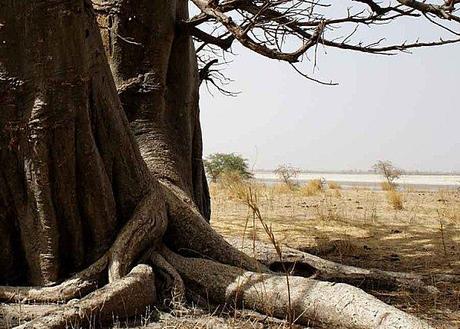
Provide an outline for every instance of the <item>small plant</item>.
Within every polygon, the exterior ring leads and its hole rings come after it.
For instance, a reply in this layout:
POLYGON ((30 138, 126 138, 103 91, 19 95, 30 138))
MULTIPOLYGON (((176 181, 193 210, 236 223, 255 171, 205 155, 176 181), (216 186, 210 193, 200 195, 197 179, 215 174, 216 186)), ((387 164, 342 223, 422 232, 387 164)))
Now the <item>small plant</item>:
POLYGON ((396 182, 400 177, 403 173, 404 172, 400 169, 396 167, 389 161, 380 161, 373 165, 373 169, 378 173, 382 175, 385 179, 387 184, 393 188, 391 189, 395 189, 397 185, 396 182))
MULTIPOLYGON (((440 230, 442 246, 443 246, 444 256, 446 257, 448 256, 446 244, 445 239, 445 230, 443 221, 441 217, 441 215, 439 218, 439 220, 440 230)), ((438 212, 438 215, 440 215, 439 210, 438 212)))
POLYGON ((233 153, 215 153, 208 156, 204 161, 204 166, 207 174, 211 181, 215 183, 220 178, 223 173, 228 172, 232 172, 239 175, 243 179, 248 179, 253 177, 253 174, 249 170, 247 160, 240 155, 233 153))
POLYGON ((282 265, 282 267, 286 281, 287 294, 288 298, 287 320, 289 324, 293 324, 295 320, 294 314, 294 310, 292 306, 291 297, 290 272, 283 260, 283 256, 281 247, 280 243, 276 240, 275 235, 272 229, 271 225, 268 225, 262 216, 259 205, 259 195, 258 191, 254 189, 250 184, 246 184, 240 191, 242 192, 237 195, 238 200, 245 204, 252 213, 253 223, 253 243, 255 243, 256 234, 255 227, 255 221, 258 220, 267 236, 269 240, 273 246, 282 265))
POLYGON ((404 208, 403 205, 403 198, 400 192, 397 191, 393 189, 391 189, 386 192, 386 193, 389 204, 396 210, 401 210, 404 208))
POLYGON ((280 165, 274 171, 281 181, 292 190, 296 186, 296 182, 294 181, 300 173, 300 169, 287 165, 280 165))
POLYGON ((343 221, 343 217, 338 208, 331 198, 326 195, 325 195, 316 208, 316 216, 319 220, 324 221, 343 221))
POLYGON ((340 185, 337 182, 331 181, 327 183, 329 189, 336 190, 340 190, 342 189, 340 185))

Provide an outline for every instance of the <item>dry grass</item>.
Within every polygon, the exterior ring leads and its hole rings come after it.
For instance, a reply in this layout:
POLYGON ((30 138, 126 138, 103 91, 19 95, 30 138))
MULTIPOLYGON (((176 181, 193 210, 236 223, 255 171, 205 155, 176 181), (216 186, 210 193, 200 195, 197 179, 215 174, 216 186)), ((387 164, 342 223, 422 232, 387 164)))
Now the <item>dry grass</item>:
POLYGON ((275 194, 291 194, 296 189, 292 186, 294 185, 288 185, 284 183, 277 183, 267 188, 271 190, 271 193, 275 194))
POLYGON ((389 203, 395 210, 400 210, 404 209, 402 193, 392 189, 386 191, 386 195, 389 203))
POLYGON ((333 198, 327 195, 323 195, 325 196, 320 200, 319 204, 315 207, 316 211, 317 218, 320 220, 325 221, 339 221, 343 219, 343 217, 340 213, 340 211, 337 206, 337 204, 333 198))
POLYGON ((321 180, 319 179, 313 179, 315 180, 310 180, 306 185, 302 186, 299 190, 300 194, 304 196, 313 196, 323 192, 323 185, 321 180))
POLYGON ((460 205, 458 204, 454 205, 452 205, 443 210, 443 213, 445 217, 455 222, 460 223, 460 205))
POLYGON ((394 190, 394 186, 389 183, 390 182, 385 181, 380 183, 380 186, 383 191, 390 191, 394 190))
MULTIPOLYGON (((239 175, 228 175, 223 177, 222 181, 222 185, 230 195, 242 204, 246 206, 251 213, 253 221, 252 223, 254 229, 256 221, 262 226, 265 235, 273 246, 278 256, 280 261, 283 259, 281 248, 271 227, 265 221, 260 210, 259 203, 261 196, 260 190, 266 190, 265 186, 242 180, 239 175)), ((295 321, 294 312, 291 306, 291 302, 290 283, 289 278, 290 274, 284 263, 282 262, 284 272, 286 279, 286 283, 288 298, 287 320, 290 325, 295 321)), ((256 240, 256 233, 253 228, 252 235, 253 240, 256 240)), ((249 217, 247 217, 245 225, 245 232, 249 222, 249 217)), ((293 187, 289 184, 283 184, 291 188, 293 187)))
POLYGON ((341 190, 342 188, 338 183, 333 181, 329 181, 328 184, 328 188, 334 190, 341 190))
POLYGON ((235 200, 239 200, 245 197, 247 188, 251 184, 247 181, 243 180, 239 174, 232 172, 226 172, 221 175, 221 178, 217 186, 228 195, 227 196, 235 200))

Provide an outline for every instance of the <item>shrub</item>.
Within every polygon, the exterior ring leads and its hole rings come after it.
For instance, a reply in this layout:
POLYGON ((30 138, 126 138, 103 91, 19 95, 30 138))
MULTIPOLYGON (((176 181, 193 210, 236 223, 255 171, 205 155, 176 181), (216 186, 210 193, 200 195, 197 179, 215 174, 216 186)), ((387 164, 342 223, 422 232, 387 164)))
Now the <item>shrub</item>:
POLYGON ((208 176, 212 182, 216 182, 219 178, 224 172, 231 172, 234 174, 239 175, 243 179, 248 179, 253 177, 253 174, 249 171, 248 166, 247 159, 246 159, 239 155, 234 153, 225 154, 223 153, 215 153, 208 156, 204 161, 204 165, 206 172, 208 176))
POLYGON ((382 175, 385 179, 387 184, 391 186, 394 189, 396 186, 396 180, 398 180, 402 174, 403 172, 402 170, 396 167, 389 161, 378 161, 377 163, 373 165, 373 169, 378 173, 382 175))
POLYGON ((289 165, 280 165, 274 171, 281 181, 291 189, 292 189, 296 186, 295 179, 299 175, 300 171, 298 168, 293 167, 289 165))

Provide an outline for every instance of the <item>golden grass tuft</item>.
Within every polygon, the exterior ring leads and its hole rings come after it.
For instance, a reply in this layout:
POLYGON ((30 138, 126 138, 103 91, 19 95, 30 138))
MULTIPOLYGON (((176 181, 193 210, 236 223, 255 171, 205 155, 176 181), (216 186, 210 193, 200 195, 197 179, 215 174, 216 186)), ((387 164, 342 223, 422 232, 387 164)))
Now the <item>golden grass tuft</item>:
POLYGON ((342 188, 337 182, 331 181, 329 182, 328 183, 328 188, 334 190, 341 190, 342 188))
POLYGON ((276 195, 283 194, 289 194, 293 193, 293 187, 294 186, 283 183, 277 183, 273 185, 272 184, 271 189, 272 193, 276 195))
POLYGON ((403 203, 403 197, 401 193, 393 189, 391 189, 386 191, 386 195, 389 203, 395 210, 401 210, 404 208, 403 203))
POLYGON ((380 187, 382 190, 383 191, 394 191, 396 189, 397 185, 393 183, 394 184, 389 183, 386 181, 380 183, 380 187))
POLYGON ((359 246, 351 242, 350 239, 331 239, 333 240, 325 239, 318 239, 317 244, 316 250, 318 255, 337 255, 341 257, 344 256, 355 256, 361 252, 359 246))
POLYGON ((384 191, 390 191, 394 190, 394 186, 388 182, 386 181, 380 183, 381 189, 384 191))
POLYGON ((304 196, 313 196, 323 192, 323 185, 321 180, 319 179, 313 179, 315 180, 310 180, 306 185, 302 186, 299 190, 300 194, 304 196))
POLYGON ((248 188, 251 184, 247 181, 242 179, 241 175, 237 172, 227 171, 222 174, 219 180, 218 184, 219 189, 223 191, 228 197, 232 199, 241 200, 245 199, 247 192, 248 188))

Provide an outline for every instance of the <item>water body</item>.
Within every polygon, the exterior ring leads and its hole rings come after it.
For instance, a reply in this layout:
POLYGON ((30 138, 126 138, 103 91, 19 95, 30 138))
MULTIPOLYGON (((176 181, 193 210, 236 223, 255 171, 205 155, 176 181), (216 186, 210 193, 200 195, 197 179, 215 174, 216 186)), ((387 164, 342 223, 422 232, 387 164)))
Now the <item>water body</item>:
MULTIPOLYGON (((297 176, 296 181, 301 184, 310 180, 323 178, 327 181, 333 181, 338 183, 344 188, 350 188, 358 186, 368 187, 374 189, 380 189, 380 184, 383 180, 382 176, 377 174, 359 173, 302 173, 297 176)), ((408 187, 420 190, 456 189, 460 189, 460 175, 432 174, 433 175, 423 174, 410 174, 408 175, 402 175, 400 179, 396 182, 403 187, 408 187)), ((260 181, 269 184, 277 183, 281 181, 274 172, 266 171, 255 171, 254 174, 255 178, 260 181)))

